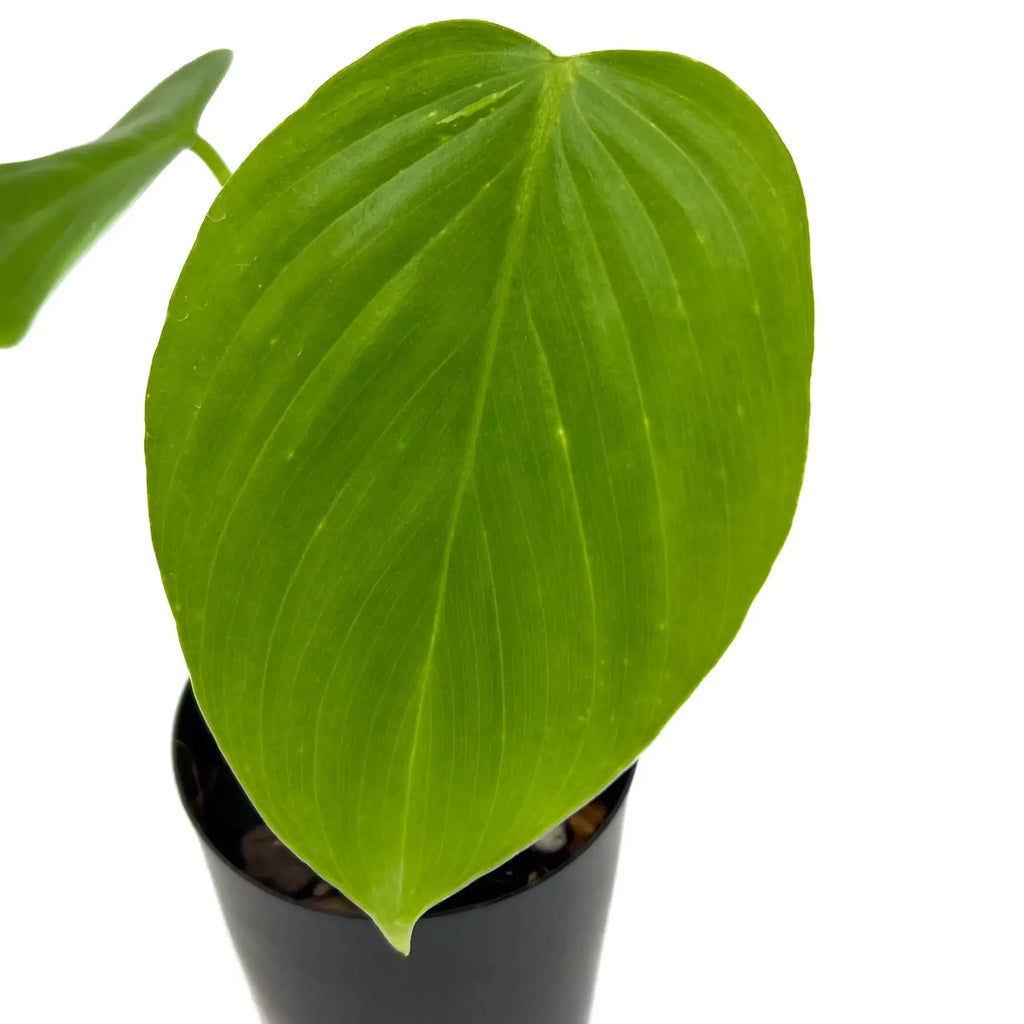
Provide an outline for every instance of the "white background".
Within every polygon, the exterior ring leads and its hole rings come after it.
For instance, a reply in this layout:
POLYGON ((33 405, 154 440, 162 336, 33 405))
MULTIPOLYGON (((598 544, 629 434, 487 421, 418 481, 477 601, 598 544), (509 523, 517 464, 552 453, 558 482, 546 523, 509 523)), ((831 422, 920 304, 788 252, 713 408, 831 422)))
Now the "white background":
MULTIPOLYGON (((643 759, 635 786, 592 1023, 1022 1022, 1024 1018, 1024 671, 1021 654, 1021 330, 1020 67, 1008 2, 698 3, 421 2, 89 3, 4 4, 0 42, 0 162, 29 158, 95 137, 173 68, 213 47, 233 47, 237 59, 202 126, 231 166, 331 73, 411 24, 453 16, 487 17, 531 35, 559 53, 622 47, 673 49, 717 66, 756 98, 788 143, 804 180, 811 223, 818 309, 812 438, 804 493, 791 538, 732 649, 643 759)), ((0 352, 0 675, 2 682, 0 929, 6 939, 0 1019, 25 1024, 94 1020, 115 1024, 257 1020, 218 913, 196 841, 175 797, 169 766, 169 723, 185 672, 149 545, 142 451, 143 388, 170 290, 216 185, 198 159, 184 154, 66 281, 20 348, 0 352)))

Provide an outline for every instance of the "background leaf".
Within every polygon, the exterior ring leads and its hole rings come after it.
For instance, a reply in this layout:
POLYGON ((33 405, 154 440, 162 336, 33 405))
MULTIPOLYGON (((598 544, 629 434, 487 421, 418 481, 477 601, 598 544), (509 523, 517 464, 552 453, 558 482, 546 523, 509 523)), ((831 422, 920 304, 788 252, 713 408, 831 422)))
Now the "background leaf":
POLYGON ((223 180, 228 172, 216 155, 196 134, 199 117, 230 65, 231 51, 217 49, 176 71, 148 94, 103 136, 91 143, 34 160, 0 165, 0 348, 14 345, 25 335, 43 302, 72 266, 114 219, 130 206, 167 164, 184 149, 195 148, 223 180))
POLYGON ((792 521, 806 450, 812 311, 806 216, 797 174, 783 145, 757 106, 718 72, 674 54, 613 51, 560 59, 521 35, 481 22, 430 25, 396 37, 331 80, 251 154, 217 199, 176 288, 153 367, 147 404, 147 457, 154 544, 199 701, 226 756, 268 823, 297 853, 368 911, 394 945, 406 950, 414 920, 439 899, 501 862, 592 796, 636 758, 722 654, 763 581, 792 521))

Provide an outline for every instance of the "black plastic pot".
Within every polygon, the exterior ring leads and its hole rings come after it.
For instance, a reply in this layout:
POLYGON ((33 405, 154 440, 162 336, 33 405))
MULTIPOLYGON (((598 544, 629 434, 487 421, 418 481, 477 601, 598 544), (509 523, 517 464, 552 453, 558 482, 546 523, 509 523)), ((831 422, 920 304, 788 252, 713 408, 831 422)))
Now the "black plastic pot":
MULTIPOLYGON (((453 909, 435 908, 415 926, 411 956, 406 959, 389 947, 368 918, 317 910, 262 886, 231 860, 224 837, 238 833, 238 817, 259 820, 225 764, 198 709, 190 686, 179 704, 174 733, 176 775, 182 800, 197 831, 233 941, 265 1024, 587 1024, 620 843, 624 803, 634 772, 632 767, 599 797, 608 811, 603 822, 584 847, 539 880, 490 899, 453 909), (212 775, 230 779, 232 790, 197 814, 197 788, 212 775)), ((462 895, 487 891, 480 880, 462 895)), ((510 869, 491 873, 499 881, 515 873, 510 869)))

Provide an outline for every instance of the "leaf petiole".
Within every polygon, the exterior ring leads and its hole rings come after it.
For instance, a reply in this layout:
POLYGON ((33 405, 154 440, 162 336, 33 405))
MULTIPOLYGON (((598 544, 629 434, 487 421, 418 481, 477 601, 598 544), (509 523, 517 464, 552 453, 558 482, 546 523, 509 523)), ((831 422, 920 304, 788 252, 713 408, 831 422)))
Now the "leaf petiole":
POLYGON ((204 139, 197 135, 190 148, 206 164, 217 179, 222 187, 231 176, 231 170, 213 147, 204 139))

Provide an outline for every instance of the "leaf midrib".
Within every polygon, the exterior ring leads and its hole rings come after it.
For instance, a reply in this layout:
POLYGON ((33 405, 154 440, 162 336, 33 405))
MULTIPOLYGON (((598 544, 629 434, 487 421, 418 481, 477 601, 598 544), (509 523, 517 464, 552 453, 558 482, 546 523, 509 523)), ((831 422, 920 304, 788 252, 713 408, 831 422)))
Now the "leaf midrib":
POLYGON ((521 257, 533 202, 536 181, 557 116, 562 94, 573 79, 574 58, 553 58, 545 72, 546 76, 540 95, 515 202, 515 212, 500 270, 499 285, 486 339, 465 456, 456 489, 443 552, 430 639, 417 684, 417 708, 409 750, 396 889, 397 900, 402 901, 408 841, 408 830, 413 780, 428 682, 441 625, 452 550, 462 505, 474 468, 479 439, 503 316, 508 302, 514 271, 521 257))

